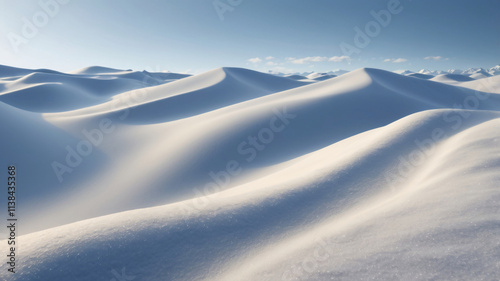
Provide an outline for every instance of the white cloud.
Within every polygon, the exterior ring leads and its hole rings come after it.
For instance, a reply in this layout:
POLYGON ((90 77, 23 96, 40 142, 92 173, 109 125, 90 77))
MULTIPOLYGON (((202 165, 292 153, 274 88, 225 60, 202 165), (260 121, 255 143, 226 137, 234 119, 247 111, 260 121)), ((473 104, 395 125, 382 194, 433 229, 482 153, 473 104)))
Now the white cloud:
POLYGON ((269 61, 265 64, 269 66, 274 66, 278 65, 278 63, 270 61, 269 61))
POLYGON ((398 58, 396 59, 386 59, 382 61, 385 62, 400 63, 401 63, 409 61, 407 59, 403 58, 398 58))
POLYGON ((314 56, 316 57, 308 57, 296 59, 292 60, 292 63, 297 64, 304 64, 312 62, 319 62, 326 61, 329 59, 326 57, 314 56))
POLYGON ((444 60, 448 60, 448 58, 444 58, 441 56, 428 56, 423 59, 428 60, 432 60, 437 61, 444 60))
POLYGON ((276 59, 272 56, 268 56, 267 58, 266 56, 266 60, 271 60, 276 59))
POLYGON ((257 57, 256 58, 252 58, 248 60, 249 62, 254 63, 258 63, 262 62, 262 59, 261 59, 257 57))
POLYGON ((295 64, 305 64, 313 62, 323 62, 327 61, 334 62, 339 62, 351 60, 349 56, 339 56, 329 57, 316 56, 312 57, 306 57, 297 59, 295 58, 285 58, 295 64))
POLYGON ((393 59, 393 63, 400 63, 407 62, 407 59, 403 58, 399 58, 394 60, 393 59))
POLYGON ((337 62, 348 61, 351 59, 349 56, 334 56, 330 58, 329 57, 329 61, 333 62, 337 62))

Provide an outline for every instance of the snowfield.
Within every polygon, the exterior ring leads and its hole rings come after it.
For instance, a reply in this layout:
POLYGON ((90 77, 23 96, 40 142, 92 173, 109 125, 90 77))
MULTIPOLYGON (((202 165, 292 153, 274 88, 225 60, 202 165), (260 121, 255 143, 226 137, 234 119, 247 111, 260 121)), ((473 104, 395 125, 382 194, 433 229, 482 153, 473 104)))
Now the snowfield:
MULTIPOLYGON (((1 240, 0 280, 128 280, 219 280, 224 281, 341 280, 500 280, 500 77, 498 68, 440 72, 427 71, 395 73, 367 67, 346 73, 267 74, 240 68, 220 68, 196 75, 123 70, 94 66, 66 73, 43 69, 32 70, 0 66, 1 164, 17 166, 17 258, 15 275, 7 272, 7 240, 1 240)), ((2 195, 1 209, 7 211, 7 200, 2 195)), ((2 239, 9 235, 3 226, 2 239)))

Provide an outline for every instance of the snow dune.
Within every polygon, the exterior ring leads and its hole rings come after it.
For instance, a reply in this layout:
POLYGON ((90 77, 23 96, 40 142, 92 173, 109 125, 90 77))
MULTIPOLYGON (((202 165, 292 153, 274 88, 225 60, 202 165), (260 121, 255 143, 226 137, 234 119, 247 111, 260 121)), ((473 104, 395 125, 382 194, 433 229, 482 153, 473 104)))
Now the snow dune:
POLYGON ((9 75, 16 75, 23 74, 23 76, 10 76, 14 79, 3 78, 0 82, 3 90, 0 96, 0 101, 21 109, 34 112, 59 112, 77 109, 88 106, 102 103, 115 95, 123 92, 166 83, 186 77, 180 74, 168 75, 168 73, 155 73, 151 74, 147 72, 117 71, 111 69, 93 68, 77 71, 78 75, 72 75, 44 70, 35 70, 27 74, 30 70, 21 70, 8 67, 1 67, 0 73, 12 73, 9 75))
POLYGON ((442 75, 438 75, 433 78, 431 78, 431 80, 441 82, 464 82, 476 80, 468 76, 457 74, 440 74, 442 75))
POLYGON ((24 201, 18 213, 22 220, 18 273, 8 276, 5 263, 1 266, 0 277, 10 280, 113 280, 118 272, 139 280, 493 280, 500 275, 499 250, 500 175, 500 81, 496 76, 475 80, 444 74, 427 80, 369 68, 359 69, 337 77, 281 77, 238 68, 221 68, 190 77, 168 73, 164 76, 92 66, 69 74, 22 70, 2 66, 0 104, 3 130, 15 132, 15 137, 2 140, 3 161, 14 161, 21 172, 19 196, 24 201), (54 162, 66 166, 71 172, 53 172, 54 162), (87 142, 93 150, 86 155, 74 155, 83 149, 87 142))

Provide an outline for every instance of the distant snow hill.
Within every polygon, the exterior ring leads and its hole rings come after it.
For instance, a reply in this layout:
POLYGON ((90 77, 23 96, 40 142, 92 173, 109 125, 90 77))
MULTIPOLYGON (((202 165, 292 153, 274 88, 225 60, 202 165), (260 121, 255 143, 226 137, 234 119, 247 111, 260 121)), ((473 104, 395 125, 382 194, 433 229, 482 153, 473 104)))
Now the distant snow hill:
POLYGON ((494 76, 500 74, 500 65, 497 65, 489 69, 479 68, 470 68, 464 71, 456 69, 452 69, 445 71, 434 71, 425 69, 415 72, 408 70, 398 70, 393 72, 403 75, 425 79, 430 79, 435 77, 442 82, 447 82, 452 83, 458 81, 462 82, 467 81, 473 79, 479 79, 494 76))
MULTIPOLYGON (((0 280, 253 280, 497 280, 500 272, 500 77, 482 69, 472 73, 394 73, 369 67, 346 73, 307 73, 288 76, 262 73, 242 68, 219 68, 195 76, 93 67, 67 73, 0 66, 1 158, 5 183, 8 165, 16 165, 18 230, 16 274, 7 271, 8 231, 4 226, 0 280)), ((0 204, 7 211, 6 188, 0 204)))

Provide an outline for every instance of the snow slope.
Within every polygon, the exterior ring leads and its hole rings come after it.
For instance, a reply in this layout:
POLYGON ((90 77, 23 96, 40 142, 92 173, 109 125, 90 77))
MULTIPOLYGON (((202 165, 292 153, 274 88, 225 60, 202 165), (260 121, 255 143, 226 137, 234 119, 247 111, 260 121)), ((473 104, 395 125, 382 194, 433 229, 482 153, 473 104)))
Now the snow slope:
POLYGON ((18 69, 4 67, 1 74, 5 78, 0 98, 0 114, 4 131, 15 132, 14 137, 2 139, 3 166, 15 162, 20 172, 18 196, 22 201, 18 273, 7 275, 6 264, 1 264, 0 277, 9 280, 189 280, 493 280, 500 275, 499 171, 500 165, 500 83, 496 76, 474 80, 444 74, 427 80, 366 68, 322 81, 303 81, 237 68, 221 68, 187 78, 155 77, 148 73, 92 67, 66 74, 35 71, 26 74, 18 69), (55 161, 72 171, 57 174, 53 169, 55 161))

